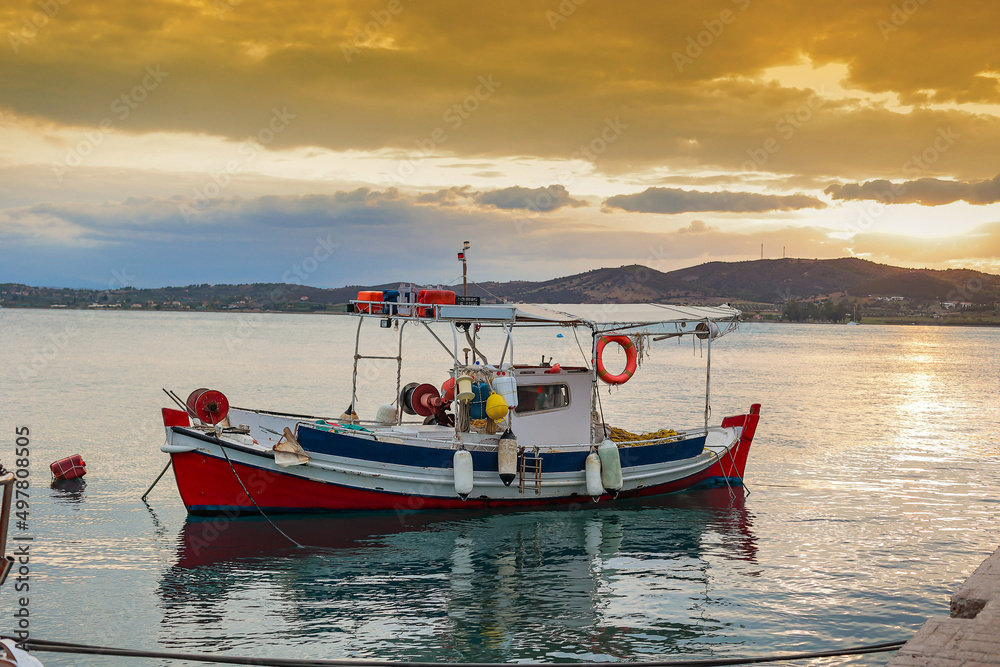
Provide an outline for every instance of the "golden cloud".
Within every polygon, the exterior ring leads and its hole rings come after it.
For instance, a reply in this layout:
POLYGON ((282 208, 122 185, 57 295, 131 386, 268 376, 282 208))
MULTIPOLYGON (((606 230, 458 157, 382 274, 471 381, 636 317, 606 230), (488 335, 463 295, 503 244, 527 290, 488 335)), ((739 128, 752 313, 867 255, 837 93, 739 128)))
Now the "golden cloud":
POLYGON ((927 178, 906 182, 892 182, 885 180, 868 181, 862 184, 833 184, 824 191, 835 199, 848 200, 876 200, 886 204, 899 203, 917 203, 927 206, 937 206, 962 201, 977 205, 985 205, 1000 202, 1000 174, 992 179, 973 182, 953 181, 927 178))
POLYGON ((886 5, 854 0, 834 5, 732 1, 636 2, 627 6, 597 3, 418 3, 411 0, 366 0, 351 2, 204 0, 86 3, 30 0, 0 8, 0 30, 10 46, 0 51, 0 103, 20 115, 91 128, 110 117, 123 132, 186 131, 241 139, 261 132, 276 109, 286 109, 296 118, 272 145, 506 156, 583 157, 617 173, 665 165, 678 170, 714 169, 858 179, 895 177, 947 127, 961 138, 920 175, 972 179, 994 172, 993 156, 1000 152, 1000 118, 957 108, 959 103, 1000 103, 995 52, 995 26, 1000 24, 1000 5, 986 0, 934 3, 911 0, 886 5), (880 102, 840 98, 760 78, 770 68, 798 63, 805 57, 815 64, 846 63, 848 86, 863 93, 893 93, 904 104, 937 104, 901 112, 880 102), (147 82, 150 66, 169 74, 151 90, 147 82))

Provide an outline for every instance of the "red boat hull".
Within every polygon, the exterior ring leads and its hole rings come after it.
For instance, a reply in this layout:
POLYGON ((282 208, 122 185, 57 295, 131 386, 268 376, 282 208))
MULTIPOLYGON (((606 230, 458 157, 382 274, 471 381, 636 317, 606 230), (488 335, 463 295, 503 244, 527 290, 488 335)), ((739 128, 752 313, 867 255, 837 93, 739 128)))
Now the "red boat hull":
POLYGON ((741 484, 750 448, 759 418, 759 405, 753 405, 750 413, 725 419, 722 427, 744 426, 739 443, 715 464, 696 474, 671 482, 639 489, 622 491, 616 498, 606 494, 595 503, 587 497, 573 496, 554 498, 494 499, 418 496, 375 491, 309 479, 217 458, 196 451, 171 454, 175 479, 184 504, 190 513, 201 515, 231 514, 256 511, 254 504, 247 496, 248 491, 258 507, 266 512, 298 513, 302 512, 456 510, 609 504, 621 500, 667 494, 701 486, 741 484))

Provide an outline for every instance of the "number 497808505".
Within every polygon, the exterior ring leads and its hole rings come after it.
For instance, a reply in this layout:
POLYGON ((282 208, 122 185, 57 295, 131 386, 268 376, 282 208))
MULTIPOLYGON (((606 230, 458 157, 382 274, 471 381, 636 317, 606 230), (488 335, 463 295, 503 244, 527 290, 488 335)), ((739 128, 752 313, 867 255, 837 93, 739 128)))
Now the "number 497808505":
POLYGON ((18 427, 16 431, 16 449, 15 492, 16 496, 15 515, 18 520, 18 526, 27 527, 27 521, 29 514, 29 494, 27 490, 30 486, 30 451, 29 447, 30 443, 28 427, 18 427))

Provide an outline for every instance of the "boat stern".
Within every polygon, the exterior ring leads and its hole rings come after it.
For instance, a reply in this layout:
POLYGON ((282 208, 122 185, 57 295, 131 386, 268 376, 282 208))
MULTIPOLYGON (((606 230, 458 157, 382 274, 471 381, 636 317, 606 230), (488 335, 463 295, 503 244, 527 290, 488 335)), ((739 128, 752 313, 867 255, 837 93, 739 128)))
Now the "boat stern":
POLYGON ((760 417, 761 404, 753 404, 747 414, 726 417, 720 425, 724 428, 737 428, 741 430, 738 440, 711 470, 716 477, 728 479, 728 483, 742 483, 749 453, 760 417))

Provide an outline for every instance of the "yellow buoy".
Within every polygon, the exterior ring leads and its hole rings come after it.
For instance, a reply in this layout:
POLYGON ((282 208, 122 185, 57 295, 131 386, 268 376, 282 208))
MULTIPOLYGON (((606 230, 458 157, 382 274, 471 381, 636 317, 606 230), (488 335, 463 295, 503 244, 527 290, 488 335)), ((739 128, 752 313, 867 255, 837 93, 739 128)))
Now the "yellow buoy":
POLYGON ((508 405, 501 395, 497 393, 492 393, 487 399, 485 409, 487 416, 496 422, 500 422, 506 417, 508 410, 508 405))

